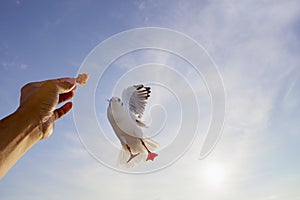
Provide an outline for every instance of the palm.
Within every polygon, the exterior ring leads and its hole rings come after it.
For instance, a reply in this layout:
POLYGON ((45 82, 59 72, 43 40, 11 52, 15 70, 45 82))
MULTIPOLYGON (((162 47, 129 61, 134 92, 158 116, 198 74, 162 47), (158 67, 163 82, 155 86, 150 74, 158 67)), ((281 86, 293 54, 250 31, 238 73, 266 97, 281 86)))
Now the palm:
POLYGON ((31 120, 37 120, 40 125, 41 129, 42 138, 47 138, 52 134, 54 127, 54 121, 59 118, 71 109, 72 105, 70 102, 66 104, 60 109, 56 109, 57 105, 62 102, 67 100, 73 97, 73 91, 67 92, 69 93, 59 94, 59 89, 56 84, 51 81, 36 82, 27 84, 22 88, 21 93, 20 107, 26 108, 31 114, 31 120))

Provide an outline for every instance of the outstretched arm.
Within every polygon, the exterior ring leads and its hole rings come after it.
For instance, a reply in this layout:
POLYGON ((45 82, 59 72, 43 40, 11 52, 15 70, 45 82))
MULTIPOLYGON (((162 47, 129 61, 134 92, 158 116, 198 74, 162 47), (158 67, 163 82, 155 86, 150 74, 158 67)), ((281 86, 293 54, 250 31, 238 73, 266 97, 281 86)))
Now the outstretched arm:
POLYGON ((0 121, 0 180, 23 154, 31 148, 34 144, 40 140, 48 137, 53 133, 54 121, 58 119, 68 112, 72 107, 72 103, 68 102, 59 108, 56 108, 58 104, 70 99, 73 97, 76 86, 76 79, 72 78, 63 78, 61 79, 56 79, 39 82, 30 83, 24 86, 21 90, 21 94, 20 105, 14 113, 5 118, 0 121))

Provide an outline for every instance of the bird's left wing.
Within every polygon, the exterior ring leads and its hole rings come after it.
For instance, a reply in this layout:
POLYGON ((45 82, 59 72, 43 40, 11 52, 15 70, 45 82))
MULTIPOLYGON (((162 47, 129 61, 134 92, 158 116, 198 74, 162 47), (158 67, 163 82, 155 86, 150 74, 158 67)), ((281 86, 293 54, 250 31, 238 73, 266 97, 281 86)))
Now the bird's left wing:
POLYGON ((146 87, 143 85, 134 85, 123 90, 122 96, 122 100, 124 104, 128 107, 130 111, 134 113, 137 119, 137 121, 138 125, 142 126, 146 126, 138 119, 141 119, 142 115, 143 115, 148 98, 150 97, 151 89, 150 87, 146 87))

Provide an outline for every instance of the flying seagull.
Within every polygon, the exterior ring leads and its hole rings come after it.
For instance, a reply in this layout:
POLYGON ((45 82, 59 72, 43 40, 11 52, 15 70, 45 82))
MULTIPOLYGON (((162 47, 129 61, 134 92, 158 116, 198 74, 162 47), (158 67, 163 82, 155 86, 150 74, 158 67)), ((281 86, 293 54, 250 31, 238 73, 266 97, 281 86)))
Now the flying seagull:
POLYGON ((107 111, 107 116, 110 123, 116 135, 120 141, 122 148, 119 155, 118 164, 123 165, 132 166, 140 162, 145 161, 152 160, 159 155, 153 152, 159 145, 158 143, 144 136, 143 132, 143 128, 147 128, 147 125, 143 123, 141 119, 146 106, 147 100, 150 97, 151 89, 150 87, 144 87, 144 85, 134 85, 123 90, 122 95, 122 99, 117 97, 113 97, 109 100, 109 105, 107 111), (147 154, 147 159, 143 155, 147 154))

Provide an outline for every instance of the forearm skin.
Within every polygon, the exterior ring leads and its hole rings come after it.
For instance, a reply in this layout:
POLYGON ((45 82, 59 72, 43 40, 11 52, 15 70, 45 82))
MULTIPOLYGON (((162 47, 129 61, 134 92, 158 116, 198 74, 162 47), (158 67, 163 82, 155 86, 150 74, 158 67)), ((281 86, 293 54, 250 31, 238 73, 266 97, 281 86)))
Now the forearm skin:
POLYGON ((37 142, 42 138, 42 134, 40 130, 39 122, 28 118, 28 113, 19 109, 17 111, 5 118, 0 121, 0 180, 4 176, 7 171, 11 168, 22 155, 26 152, 37 142))

